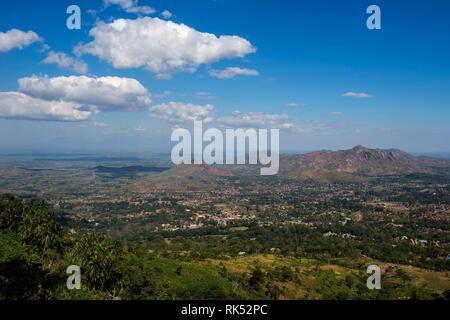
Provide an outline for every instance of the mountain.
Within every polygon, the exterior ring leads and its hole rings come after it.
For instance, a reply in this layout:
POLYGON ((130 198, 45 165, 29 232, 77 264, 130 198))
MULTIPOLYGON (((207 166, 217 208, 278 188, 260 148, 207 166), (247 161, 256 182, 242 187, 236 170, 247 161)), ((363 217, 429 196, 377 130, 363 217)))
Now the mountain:
MULTIPOLYGON (((423 173, 450 174, 450 160, 441 158, 417 157, 396 149, 372 149, 361 146, 357 146, 348 150, 328 151, 326 150, 297 155, 280 156, 279 178, 304 180, 309 179, 318 181, 335 182, 359 182, 366 181, 369 177, 423 173)), ((218 190, 225 186, 230 177, 252 177, 256 179, 260 178, 258 167, 254 166, 222 165, 218 166, 198 165, 177 165, 168 170, 139 181, 135 184, 137 192, 145 192, 151 190, 184 191, 201 191, 218 190)))
POLYGON ((436 168, 450 168, 450 160, 446 159, 425 157, 416 157, 402 151, 395 149, 371 149, 361 146, 357 146, 349 150, 327 151, 318 151, 300 155, 287 156, 280 158, 280 174, 285 177, 302 179, 309 178, 323 180, 361 180, 362 177, 373 176, 400 175, 414 173, 431 173, 436 168))
POLYGON ((157 175, 151 178, 147 178, 146 181, 140 181, 135 184, 135 190, 139 192, 145 192, 152 189, 171 191, 207 191, 219 189, 222 185, 222 179, 235 175, 231 171, 222 166, 224 168, 220 168, 216 166, 200 165, 183 165, 174 166, 168 170, 157 175))

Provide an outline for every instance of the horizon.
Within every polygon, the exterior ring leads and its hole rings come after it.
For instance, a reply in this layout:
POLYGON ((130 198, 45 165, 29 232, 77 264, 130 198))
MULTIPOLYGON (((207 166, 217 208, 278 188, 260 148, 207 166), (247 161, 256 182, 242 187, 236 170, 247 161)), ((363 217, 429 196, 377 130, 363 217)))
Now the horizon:
MULTIPOLYGON (((37 157, 60 156, 83 157, 92 157, 96 156, 107 157, 122 157, 124 158, 132 156, 136 157, 140 157, 139 160, 143 160, 147 157, 156 156, 166 156, 170 159, 170 149, 166 151, 154 151, 150 150, 130 151, 104 150, 73 150, 69 151, 53 150, 19 150, 21 151, 4 150, 0 149, 0 157, 37 157)), ((425 152, 409 151, 396 148, 385 148, 371 147, 360 145, 355 145, 355 146, 348 148, 325 149, 307 150, 282 150, 279 152, 280 156, 299 155, 323 151, 329 151, 333 152, 340 151, 346 151, 361 147, 373 150, 398 150, 414 156, 421 156, 441 158, 450 158, 450 151, 425 152)), ((246 152, 247 155, 250 152, 246 152)))

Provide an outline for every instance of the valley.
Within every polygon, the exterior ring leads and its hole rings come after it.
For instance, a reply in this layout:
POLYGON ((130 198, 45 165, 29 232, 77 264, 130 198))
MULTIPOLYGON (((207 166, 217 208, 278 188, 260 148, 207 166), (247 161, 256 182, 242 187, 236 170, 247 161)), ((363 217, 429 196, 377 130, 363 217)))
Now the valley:
POLYGON ((75 238, 90 233, 102 234, 108 241, 128 243, 144 256, 164 264, 175 264, 174 270, 194 268, 193 274, 201 277, 210 267, 215 277, 220 277, 228 297, 304 299, 335 298, 399 298, 417 295, 426 298, 436 297, 450 289, 450 228, 450 160, 416 157, 399 151, 371 149, 360 147, 343 151, 323 151, 301 155, 281 156, 280 161, 280 174, 270 177, 260 176, 258 167, 189 165, 170 166, 163 156, 150 158, 85 158, 80 160, 64 159, 1 159, 0 194, 11 194, 24 200, 45 199, 65 231, 75 238), (366 266, 374 263, 382 266, 389 290, 377 294, 346 284, 346 280, 363 287, 366 266), (264 285, 249 288, 241 282, 249 280, 256 265, 265 276, 264 285), (279 267, 287 273, 285 280, 277 280, 279 267), (335 287, 332 291, 319 287, 328 281, 335 287), (397 273, 403 275, 400 285, 397 273))

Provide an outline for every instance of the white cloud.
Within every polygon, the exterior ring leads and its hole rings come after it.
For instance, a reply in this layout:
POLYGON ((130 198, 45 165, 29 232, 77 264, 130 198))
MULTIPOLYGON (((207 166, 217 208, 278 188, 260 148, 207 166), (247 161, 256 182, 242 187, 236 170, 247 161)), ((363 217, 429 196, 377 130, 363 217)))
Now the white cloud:
POLYGON ((220 60, 230 58, 239 58, 256 51, 250 42, 241 37, 224 35, 218 37, 213 34, 200 32, 184 24, 179 24, 157 18, 144 17, 133 20, 125 19, 118 19, 110 23, 100 21, 88 32, 95 39, 89 43, 78 45, 74 51, 77 55, 90 54, 105 60, 118 69, 131 68, 145 68, 154 73, 160 78, 169 78, 171 73, 178 71, 195 72, 199 65, 213 63, 220 60))
POLYGON ((213 119, 211 115, 212 111, 214 110, 214 106, 208 104, 204 106, 186 103, 174 102, 170 102, 152 106, 150 109, 150 111, 155 118, 165 120, 172 124, 185 123, 189 123, 195 121, 202 121, 205 123, 211 122, 213 119))
MULTIPOLYGON (((139 111, 150 105, 151 101, 148 92, 137 80, 128 78, 108 77, 91 78, 84 76, 58 77, 53 78, 32 76, 32 77, 19 79, 19 92, 0 92, 0 118, 38 120, 69 121, 80 121, 89 119, 95 113, 117 111, 139 111)), ((102 122, 94 122, 93 126, 107 126, 102 122)))
POLYGON ((304 107, 307 105, 303 103, 291 102, 287 104, 288 107, 293 108, 299 108, 304 107))
POLYGON ((221 70, 216 70, 214 69, 209 71, 210 76, 215 77, 221 79, 231 79, 238 75, 251 76, 258 76, 259 72, 256 70, 252 69, 248 69, 236 67, 228 67, 228 68, 221 70))
POLYGON ((88 65, 83 61, 79 59, 74 58, 67 55, 65 53, 59 52, 50 51, 47 56, 41 63, 48 64, 55 64, 62 69, 71 70, 81 74, 86 74, 88 70, 88 65))
POLYGON ((219 118, 218 121, 222 126, 229 127, 252 128, 273 128, 288 129, 293 127, 293 124, 289 122, 290 118, 287 114, 270 114, 259 112, 253 112, 243 113, 239 111, 234 111, 231 116, 219 118))
POLYGON ((82 105, 87 109, 93 112, 134 111, 138 111, 149 105, 151 102, 149 94, 139 81, 131 78, 109 77, 101 77, 93 78, 85 76, 55 77, 54 78, 33 76, 26 78, 22 78, 18 80, 19 86, 19 91, 36 98, 55 101, 62 100, 77 103, 82 105))
POLYGON ((166 10, 164 10, 161 14, 161 16, 165 19, 170 19, 173 15, 170 11, 166 10))
POLYGON ((339 112, 338 111, 334 112, 331 112, 330 115, 337 116, 342 116, 343 114, 343 112, 339 112))
POLYGON ((0 92, 0 117, 7 119, 41 120, 66 121, 79 121, 86 120, 90 117, 92 113, 88 111, 82 111, 78 109, 81 107, 78 103, 63 101, 50 101, 34 98, 18 92, 0 92))
POLYGON ((371 98, 372 96, 372 95, 367 93, 361 92, 347 92, 342 95, 343 97, 360 98, 371 98))
POLYGON ((283 130, 295 134, 309 134, 324 133, 328 130, 328 125, 319 122, 303 123, 294 122, 290 116, 286 114, 271 114, 259 112, 251 112, 245 113, 238 111, 234 111, 231 116, 217 119, 217 122, 222 126, 228 128, 271 128, 283 130))
POLYGON ((33 31, 29 31, 25 32, 17 29, 12 29, 6 32, 0 32, 0 52, 6 52, 16 48, 21 49, 30 45, 35 42, 40 41, 40 37, 33 31))
POLYGON ((103 0, 103 1, 106 6, 113 5, 117 5, 121 7, 124 10, 129 13, 144 14, 151 14, 156 12, 156 11, 153 7, 147 6, 139 6, 138 4, 138 0, 103 0))

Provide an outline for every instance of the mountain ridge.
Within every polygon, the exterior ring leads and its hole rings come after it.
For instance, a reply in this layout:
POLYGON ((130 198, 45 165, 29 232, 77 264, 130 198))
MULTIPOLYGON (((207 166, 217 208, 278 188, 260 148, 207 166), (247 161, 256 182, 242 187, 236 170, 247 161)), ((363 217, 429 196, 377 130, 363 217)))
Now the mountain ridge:
POLYGON ((336 173, 346 176, 376 176, 397 175, 415 173, 429 173, 433 171, 433 168, 450 168, 450 160, 441 158, 435 158, 420 156, 414 156, 398 149, 374 149, 359 145, 350 149, 333 151, 327 150, 316 151, 300 155, 293 155, 281 157, 280 162, 280 173, 291 178, 313 178, 316 176, 322 176, 326 173, 336 173))
MULTIPOLYGON (((329 150, 321 150, 302 154, 281 156, 280 160, 278 177, 290 180, 312 180, 326 182, 363 182, 375 177, 413 174, 417 173, 432 174, 440 170, 439 175, 443 172, 450 177, 450 160, 446 159, 421 156, 414 156, 398 149, 374 149, 359 145, 350 149, 333 151, 329 150)), ((256 179, 260 178, 258 166, 242 165, 184 165, 175 165, 166 171, 151 177, 151 184, 153 188, 169 190, 205 190, 220 189, 228 178, 252 177, 256 179)), ((139 183, 141 191, 147 188, 139 183)))

